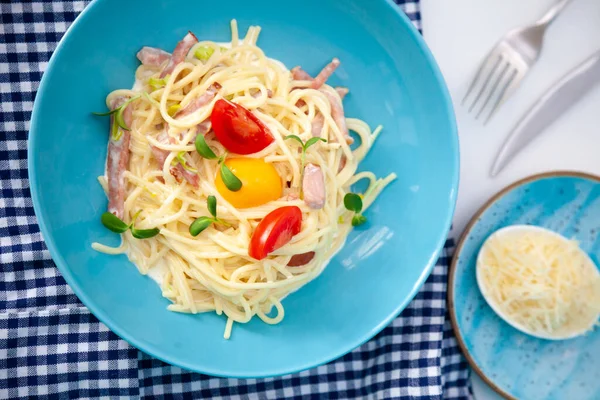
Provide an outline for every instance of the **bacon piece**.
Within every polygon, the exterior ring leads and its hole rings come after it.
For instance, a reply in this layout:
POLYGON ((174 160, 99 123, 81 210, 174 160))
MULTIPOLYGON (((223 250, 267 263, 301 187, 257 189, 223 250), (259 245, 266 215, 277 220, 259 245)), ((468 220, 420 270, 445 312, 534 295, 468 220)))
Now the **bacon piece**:
MULTIPOLYGON (((311 132, 313 137, 320 137, 321 133, 324 123, 324 118, 322 114, 318 112, 312 122, 312 128, 311 132)), ((344 87, 336 87, 335 89, 342 100, 348 93, 350 91, 344 87)), ((344 124, 345 126, 345 119, 344 124)))
POLYGON ((307 264, 313 259, 315 255, 315 251, 311 251, 306 253, 301 254, 297 254, 291 257, 290 261, 288 262, 287 266, 293 267, 306 265, 307 264))
POLYGON ((354 141, 352 137, 349 134, 346 124, 345 116, 341 102, 339 99, 327 91, 322 90, 322 93, 327 97, 330 102, 331 108, 331 115, 337 126, 348 144, 352 144, 354 141))
POLYGON ((205 135, 211 130, 212 126, 210 119, 208 119, 197 125, 197 134, 200 134, 205 135))
POLYGON ((298 193, 293 192, 291 193, 290 193, 286 196, 283 198, 287 201, 294 201, 299 199, 299 197, 298 193))
POLYGON ((349 93, 349 89, 345 87, 336 87, 335 89, 338 94, 342 100, 343 100, 348 93, 349 93))
MULTIPOLYGON (((257 91, 251 95, 254 98, 258 98, 261 94, 262 92, 259 90, 257 91)), ((267 89, 267 96, 268 98, 272 98, 273 96, 273 92, 269 89, 267 89)))
POLYGON ((339 59, 333 57, 333 60, 325 67, 323 69, 314 79, 311 84, 311 88, 316 89, 321 88, 337 68, 339 67, 340 63, 339 59))
POLYGON ((313 137, 320 137, 324 123, 324 118, 323 114, 319 113, 317 113, 314 118, 311 124, 311 132, 313 137))
MULTIPOLYGON (((196 188, 199 187, 199 178, 197 174, 190 171, 186 169, 179 163, 174 166, 170 166, 170 173, 175 177, 178 182, 181 182, 183 178, 189 183, 196 188)), ((151 150, 154 157, 161 166, 163 166, 170 152, 167 150, 161 149, 151 145, 151 150)), ((168 136, 165 130, 157 138, 158 141, 165 144, 173 144, 174 140, 168 136)))
POLYGON ((171 54, 167 52, 157 48, 150 47, 144 46, 136 55, 138 59, 143 65, 151 67, 160 67, 171 58, 171 54))
POLYGON ((198 43, 198 39, 196 37, 192 32, 188 32, 184 38, 180 41, 178 43, 174 50, 172 55, 167 65, 160 74, 160 78, 163 78, 167 75, 172 73, 172 72, 179 63, 183 62, 188 53, 194 44, 198 43))
POLYGON ((338 169, 338 174, 344 168, 347 162, 347 159, 345 155, 343 153, 340 159, 340 163, 338 169))
POLYGON ((325 184, 323 172, 319 166, 310 163, 305 166, 302 187, 305 202, 311 209, 322 209, 325 203, 325 184))
POLYGON ((214 98, 217 94, 221 87, 220 83, 214 82, 207 90, 207 91, 197 98, 189 103, 187 106, 175 114, 175 118, 184 117, 194 112, 210 103, 214 98))
POLYGON ((300 66, 296 66, 291 70, 293 79, 296 80, 306 80, 311 81, 314 79, 308 73, 303 70, 300 66))
MULTIPOLYGON (((121 137, 116 141, 112 134, 114 119, 114 115, 111 115, 110 122, 110 135, 108 149, 106 172, 108 180, 108 196, 109 202, 107 210, 119 218, 123 220, 125 193, 125 183, 123 175, 128 166, 130 156, 129 145, 131 136, 129 131, 118 128, 122 133, 121 137)), ((132 113, 131 106, 128 104, 123 113, 123 119, 127 127, 131 127, 132 119, 132 113)), ((118 97, 112 101, 111 106, 113 110, 121 106, 127 99, 124 97, 118 97)))
MULTIPOLYGON (((155 158, 159 165, 163 166, 170 152, 159 148, 155 146, 151 146, 151 151, 154 158, 155 158)), ((163 135, 166 133, 161 133, 157 138, 159 142, 163 142, 163 135)))

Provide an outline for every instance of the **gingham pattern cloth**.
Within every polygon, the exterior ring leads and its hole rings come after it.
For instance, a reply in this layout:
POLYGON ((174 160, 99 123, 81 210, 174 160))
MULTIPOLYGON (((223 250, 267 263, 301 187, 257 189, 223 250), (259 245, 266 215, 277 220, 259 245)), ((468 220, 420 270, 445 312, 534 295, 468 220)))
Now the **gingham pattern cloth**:
MULTIPOLYGON (((42 74, 55 47, 70 24, 85 7, 89 1, 65 1, 21 2, 0 0, 0 386, 0 399, 46 398, 149 398, 296 399, 304 398, 375 399, 460 399, 468 397, 466 365, 459 353, 446 317, 445 304, 448 257, 442 256, 426 284, 406 310, 375 338, 343 357, 326 365, 299 373, 270 379, 222 379, 189 372, 154 359, 131 346, 111 332, 85 308, 67 285, 52 261, 39 230, 33 210, 27 171, 27 138, 33 102, 42 74)), ((419 29, 421 25, 418 2, 400 1, 400 5, 419 29)), ((444 254, 452 247, 448 242, 444 254)))

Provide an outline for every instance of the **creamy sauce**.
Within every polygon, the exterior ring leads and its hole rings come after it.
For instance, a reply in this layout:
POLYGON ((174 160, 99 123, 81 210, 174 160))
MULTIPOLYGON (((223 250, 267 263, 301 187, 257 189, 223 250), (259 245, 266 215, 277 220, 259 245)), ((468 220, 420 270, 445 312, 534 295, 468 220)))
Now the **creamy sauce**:
POLYGON ((167 265, 163 260, 159 260, 148 272, 147 275, 152 279, 162 288, 164 282, 164 278, 169 269, 167 265))

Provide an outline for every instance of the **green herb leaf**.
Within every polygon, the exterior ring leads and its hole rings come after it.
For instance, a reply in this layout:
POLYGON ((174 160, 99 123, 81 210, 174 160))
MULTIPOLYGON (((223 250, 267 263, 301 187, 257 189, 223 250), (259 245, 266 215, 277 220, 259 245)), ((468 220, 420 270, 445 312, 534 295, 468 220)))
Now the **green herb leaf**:
POLYGON ((178 152, 173 162, 181 164, 183 168, 193 173, 197 173, 198 171, 190 166, 188 164, 184 156, 187 153, 184 151, 178 152))
POLYGON ((133 97, 132 97, 123 103, 117 110, 118 110, 115 116, 115 120, 119 126, 121 128, 128 131, 131 129, 125 124, 124 117, 123 115, 126 108, 129 104, 138 99, 142 96, 141 95, 137 95, 133 97))
POLYGON ((345 208, 356 213, 360 213, 362 210, 363 205, 362 200, 359 195, 358 195, 354 193, 347 193, 344 198, 344 204, 345 208))
POLYGON ((167 108, 167 113, 172 117, 181 109, 181 105, 179 104, 173 104, 167 108))
POLYGON ((201 46, 196 49, 194 54, 196 58, 204 62, 206 61, 212 56, 214 52, 214 48, 207 46, 201 46))
POLYGON ((112 125, 111 130, 111 135, 113 140, 116 141, 120 140, 120 139, 123 135, 123 131, 119 126, 115 120, 112 125))
POLYGON ((304 144, 303 148, 305 151, 310 147, 316 143, 320 141, 324 142, 328 142, 324 139, 319 137, 314 137, 310 139, 304 144))
MULTIPOLYGON (((107 112, 103 113, 97 113, 93 112, 94 115, 101 116, 106 116, 110 115, 115 114, 114 120, 116 124, 122 129, 126 130, 130 130, 125 123, 123 114, 126 107, 132 102, 140 98, 142 95, 136 95, 126 101, 119 107, 107 112)), ((120 132, 114 126, 111 127, 113 139, 118 141, 122 135, 122 132, 120 132)))
POLYGON ((195 147, 198 153, 203 157, 209 159, 216 159, 217 157, 216 155, 210 148, 207 144, 205 140, 204 135, 200 134, 198 134, 195 140, 195 147))
POLYGON ((359 226, 363 224, 367 221, 367 218, 364 216, 360 214, 355 214, 353 217, 351 222, 352 226, 359 226))
POLYGON ((107 112, 101 113, 96 112, 92 112, 93 115, 100 116, 105 116, 112 115, 112 114, 117 112, 118 110, 118 108, 114 109, 107 112))
POLYGON ((217 216, 217 200, 215 196, 211 195, 207 197, 207 207, 211 215, 216 218, 217 216))
POLYGON ((148 93, 144 92, 143 95, 144 98, 155 107, 159 109, 160 109, 160 103, 149 95, 148 93))
POLYGON ((242 186, 242 182, 236 177, 230 169, 226 165, 223 161, 220 168, 220 174, 223 181, 226 187, 231 191, 236 192, 240 190, 242 186))
POLYGON ((232 224, 225 221, 221 219, 217 218, 215 218, 214 221, 216 223, 223 225, 227 227, 229 227, 233 226, 232 224))
POLYGON ((220 46, 220 52, 223 53, 227 52, 229 49, 229 48, 222 46, 220 46))
POLYGON ((122 233, 128 230, 130 226, 128 225, 119 218, 110 212, 106 212, 101 215, 101 222, 105 227, 113 232, 118 233, 122 233))
POLYGON ((129 131, 130 130, 128 126, 126 124, 124 120, 124 112, 125 108, 119 108, 116 114, 115 115, 115 121, 117 124, 121 129, 129 131))
POLYGON ((159 228, 145 229, 140 230, 133 227, 131 227, 131 232, 133 237, 137 239, 145 239, 153 237, 159 234, 160 232, 159 228))
POLYGON ((190 225, 189 230, 190 234, 195 237, 199 234, 204 230, 214 223, 214 220, 209 217, 203 216, 198 218, 190 225))
POLYGON ((130 226, 134 226, 133 225, 141 213, 142 211, 141 209, 137 211, 134 215, 132 219, 132 221, 130 225, 130 226))
POLYGON ((284 140, 292 139, 298 142, 302 147, 304 150, 304 143, 301 138, 295 135, 288 135, 284 137, 284 140))
POLYGON ((169 79, 169 75, 167 75, 163 78, 155 78, 153 77, 149 78, 148 83, 153 90, 157 90, 164 87, 169 79))

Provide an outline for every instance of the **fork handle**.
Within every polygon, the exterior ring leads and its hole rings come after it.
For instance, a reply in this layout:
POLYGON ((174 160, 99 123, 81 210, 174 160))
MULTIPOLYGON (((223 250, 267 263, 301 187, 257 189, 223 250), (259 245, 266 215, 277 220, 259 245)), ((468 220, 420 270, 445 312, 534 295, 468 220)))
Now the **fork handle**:
POLYGON ((560 13, 572 0, 560 0, 555 3, 537 23, 539 25, 547 25, 554 21, 554 20, 560 13))

